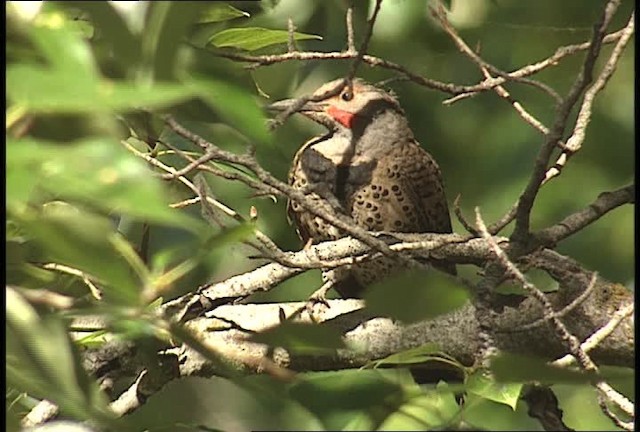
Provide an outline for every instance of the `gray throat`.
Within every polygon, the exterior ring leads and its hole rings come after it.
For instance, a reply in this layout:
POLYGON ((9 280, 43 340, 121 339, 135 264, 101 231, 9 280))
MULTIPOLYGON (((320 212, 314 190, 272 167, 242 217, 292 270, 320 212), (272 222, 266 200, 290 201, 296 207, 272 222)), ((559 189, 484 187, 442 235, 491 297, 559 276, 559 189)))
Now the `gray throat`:
POLYGON ((356 124, 352 131, 351 141, 355 146, 355 156, 365 156, 369 159, 376 159, 387 153, 397 142, 407 142, 413 139, 413 134, 409 127, 407 119, 402 113, 391 107, 388 107, 375 113, 366 123, 356 124))

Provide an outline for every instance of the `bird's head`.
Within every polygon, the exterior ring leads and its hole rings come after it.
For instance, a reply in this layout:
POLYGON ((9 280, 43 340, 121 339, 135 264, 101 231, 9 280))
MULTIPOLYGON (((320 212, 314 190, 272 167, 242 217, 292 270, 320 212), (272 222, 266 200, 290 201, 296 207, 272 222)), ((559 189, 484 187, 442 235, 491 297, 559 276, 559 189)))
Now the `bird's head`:
MULTIPOLYGON (((331 130, 344 129, 352 129, 359 125, 364 125, 373 118, 375 114, 383 110, 390 109, 403 113, 396 98, 390 93, 382 89, 355 78, 350 85, 344 83, 344 79, 338 79, 320 86, 312 95, 311 100, 299 107, 298 112, 331 130)), ((285 111, 292 108, 297 103, 299 99, 285 99, 272 104, 267 107, 273 111, 285 111)))

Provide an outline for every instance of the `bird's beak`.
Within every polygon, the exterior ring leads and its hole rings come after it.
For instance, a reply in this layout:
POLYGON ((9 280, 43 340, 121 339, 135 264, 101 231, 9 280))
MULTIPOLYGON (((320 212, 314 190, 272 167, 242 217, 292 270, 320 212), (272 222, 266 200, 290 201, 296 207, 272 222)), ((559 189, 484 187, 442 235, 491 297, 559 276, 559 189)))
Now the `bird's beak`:
MULTIPOLYGON (((298 99, 286 99, 284 100, 278 101, 266 106, 267 110, 274 112, 282 112, 290 109, 298 103, 298 99)), ((321 112, 325 110, 326 104, 322 102, 315 102, 309 101, 297 109, 296 111, 303 113, 307 112, 310 113, 317 112, 321 112)))

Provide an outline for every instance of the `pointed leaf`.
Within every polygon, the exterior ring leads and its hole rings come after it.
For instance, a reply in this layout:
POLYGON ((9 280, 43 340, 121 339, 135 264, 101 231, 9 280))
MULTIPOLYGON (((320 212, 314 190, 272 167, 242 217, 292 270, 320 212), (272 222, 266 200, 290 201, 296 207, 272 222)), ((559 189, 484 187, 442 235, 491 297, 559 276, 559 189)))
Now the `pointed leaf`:
MULTIPOLYGON (((558 407, 563 411, 562 421, 568 427, 578 431, 597 430, 616 430, 612 420, 603 413, 598 403, 599 391, 590 384, 556 384, 551 387, 558 400, 558 407)), ((619 418, 626 421, 633 421, 633 419, 628 419, 626 415, 619 413, 619 418)), ((628 380, 630 386, 634 385, 635 380, 632 378, 628 380)))
POLYGON ((509 406, 515 410, 523 385, 522 383, 499 383, 481 371, 478 371, 468 377, 466 383, 466 387, 468 391, 477 395, 509 406))
POLYGON ((105 398, 94 379, 88 377, 81 365, 79 354, 71 340, 61 319, 56 315, 40 316, 14 289, 6 288, 7 307, 6 312, 7 323, 6 332, 7 351, 6 364, 7 382, 14 387, 37 397, 45 397, 60 406, 63 412, 74 416, 79 419, 97 421, 107 425, 112 417, 105 398))
MULTIPOLYGON (((212 36, 209 41, 213 45, 219 48, 230 47, 251 51, 257 50, 271 45, 287 43, 289 36, 288 32, 284 30, 276 30, 254 27, 247 27, 245 28, 235 28, 224 30, 212 36)), ((321 41, 322 37, 317 35, 294 32, 294 40, 318 39, 321 41)))
POLYGON ((291 396, 321 420, 326 430, 373 430, 387 418, 393 412, 404 397, 403 385, 395 378, 405 371, 376 369, 377 370, 346 370, 334 372, 325 372, 301 374, 299 381, 292 386, 290 392, 291 396), (353 427, 347 429, 347 424, 353 427))
POLYGON ((105 300, 123 304, 137 304, 139 300, 139 292, 144 283, 134 275, 130 266, 114 246, 113 237, 118 235, 111 221, 104 217, 86 212, 62 202, 53 202, 45 206, 42 214, 27 213, 20 215, 26 233, 41 246, 46 257, 50 261, 67 265, 80 270, 100 280, 108 287, 104 289, 105 300))
POLYGON ((596 378, 596 374, 562 368, 551 365, 545 360, 528 356, 505 353, 501 353, 491 360, 491 369, 498 381, 513 382, 522 382, 537 381, 553 383, 559 382, 574 383, 581 383, 590 382, 596 378))
POLYGON ((407 397, 383 423, 379 429, 382 430, 431 430, 440 428, 449 424, 455 417, 459 413, 460 409, 453 392, 444 382, 440 382, 436 389, 429 389, 419 394, 413 396, 407 397))
POLYGON ((454 284, 433 272, 427 272, 415 270, 405 272, 387 279, 370 287, 365 294, 366 305, 373 312, 409 323, 428 319, 451 311, 464 305, 468 298, 468 293, 464 288, 454 284), (425 284, 425 276, 429 276, 430 283, 425 284))
POLYGON ((281 347, 287 350, 300 353, 316 353, 337 350, 335 349, 345 348, 340 332, 332 328, 320 325, 313 325, 286 321, 277 326, 259 333, 250 338, 253 342, 262 343, 274 347, 281 347))
POLYGON ((464 422, 468 424, 471 430, 506 431, 543 431, 545 430, 537 419, 533 418, 528 415, 528 407, 526 403, 518 403, 514 410, 504 404, 495 402, 472 393, 467 393, 462 411, 462 418, 464 422))

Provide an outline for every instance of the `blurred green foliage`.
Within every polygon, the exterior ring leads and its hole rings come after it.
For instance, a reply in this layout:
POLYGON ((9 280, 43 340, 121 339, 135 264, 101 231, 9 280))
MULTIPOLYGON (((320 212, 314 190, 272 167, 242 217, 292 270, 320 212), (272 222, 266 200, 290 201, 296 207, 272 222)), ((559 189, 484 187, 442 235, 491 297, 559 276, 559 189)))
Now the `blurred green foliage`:
MULTIPOLYGON (((284 200, 257 196, 243 184, 207 174, 202 176, 213 196, 236 211, 244 222, 220 215, 224 227, 209 225, 197 203, 177 210, 168 206, 194 197, 195 193, 176 181, 163 181, 145 155, 170 166, 183 167, 183 160, 157 143, 160 139, 193 156, 202 150, 166 131, 157 114, 171 113, 186 127, 226 150, 240 153, 252 149, 263 166, 284 180, 293 154, 302 143, 322 130, 297 117, 273 133, 268 132, 261 106, 270 100, 304 94, 348 71, 349 61, 284 62, 251 70, 214 54, 217 49, 265 54, 286 52, 288 17, 296 25, 295 44, 300 50, 337 51, 346 48, 345 1, 274 0, 259 2, 44 2, 35 17, 21 16, 18 2, 7 2, 6 221, 7 283, 20 289, 7 289, 7 425, 12 431, 38 398, 47 398, 61 407, 61 416, 113 428, 106 400, 82 368, 77 344, 67 334, 70 315, 98 313, 111 318, 114 332, 125 338, 152 338, 161 333, 145 312, 151 302, 175 297, 213 280, 221 280, 260 264, 248 257, 254 251, 243 243, 259 229, 288 251, 302 247, 285 217, 284 200), (45 305, 34 306, 25 301, 20 290, 43 288, 74 298, 73 309, 63 313, 45 305), (99 302, 79 277, 54 271, 47 263, 62 264, 89 275, 104 294, 99 302)), ((425 347, 372 364, 373 370, 301 374, 292 385, 261 376, 237 380, 197 378, 171 383, 134 415, 118 420, 117 430, 165 430, 289 428, 310 429, 419 429, 456 427, 461 424, 495 430, 540 430, 539 423, 526 415, 526 406, 519 397, 523 381, 533 378, 560 383, 542 367, 500 383, 475 375, 435 347, 425 347), (382 368, 438 360, 459 369, 466 377, 464 384, 416 385, 407 370, 382 368), (463 406, 458 396, 466 390, 463 406)), ((403 80, 388 84, 398 95, 418 139, 441 164, 450 203, 460 193, 463 212, 468 215, 479 205, 487 222, 501 216, 517 198, 526 183, 542 137, 491 91, 445 107, 445 95, 403 80)), ((582 1, 451 0, 449 17, 464 39, 500 70, 510 71, 550 56, 559 46, 587 41, 602 4, 582 1)), ((596 101, 584 148, 571 160, 561 176, 544 187, 534 206, 533 229, 543 228, 588 205, 601 192, 628 184, 633 178, 633 39, 610 82, 596 101)), ((483 76, 457 49, 429 15, 427 1, 385 0, 368 51, 427 77, 457 84, 475 84, 483 76)), ((626 205, 561 244, 557 248, 613 281, 633 286, 633 209, 626 205)), ((465 302, 468 294, 430 274, 419 282, 440 287, 419 301, 431 304, 427 311, 407 306, 418 303, 407 294, 386 305, 385 285, 371 292, 371 304, 401 320, 412 321, 448 311, 465 302)), ((597 408, 584 411, 581 400, 594 404, 595 390, 579 379, 554 386, 571 428, 615 428, 597 408)), ((285 324, 258 337, 273 345, 311 352, 341 346, 336 335, 285 324)), ((253 295, 253 302, 303 299, 321 284, 318 270, 288 280, 272 292, 253 295)), ((553 121, 553 101, 536 88, 509 83, 508 90, 546 125, 553 121)), ((584 55, 578 53, 536 76, 563 94, 575 78, 584 55)), ((392 71, 362 65, 358 74, 373 83, 395 77, 392 71)), ((365 32, 368 2, 357 2, 354 17, 357 41, 365 32)), ((633 6, 624 0, 610 28, 622 28, 633 6)), ((498 371, 519 368, 519 360, 506 358, 498 371)), ((598 67, 612 50, 605 45, 598 67)), ((463 273, 474 278, 475 268, 462 269, 463 273)), ((218 169, 239 171, 218 163, 218 169)), ((453 231, 464 232, 456 221, 453 231)))

